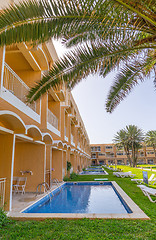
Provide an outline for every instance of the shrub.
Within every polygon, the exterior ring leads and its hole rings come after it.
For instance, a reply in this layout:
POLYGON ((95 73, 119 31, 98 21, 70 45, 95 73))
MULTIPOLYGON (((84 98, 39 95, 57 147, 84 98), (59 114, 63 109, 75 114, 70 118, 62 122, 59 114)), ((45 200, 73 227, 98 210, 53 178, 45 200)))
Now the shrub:
POLYGON ((71 166, 71 162, 67 161, 67 171, 69 171, 70 170, 72 165, 71 166))
POLYGON ((73 179, 77 176, 79 176, 74 172, 73 171, 70 175, 70 179, 73 179))
POLYGON ((0 228, 1 228, 6 225, 10 222, 9 218, 7 217, 4 211, 0 208, 0 228))
POLYGON ((67 175, 65 177, 64 175, 63 181, 68 181, 69 179, 67 175))

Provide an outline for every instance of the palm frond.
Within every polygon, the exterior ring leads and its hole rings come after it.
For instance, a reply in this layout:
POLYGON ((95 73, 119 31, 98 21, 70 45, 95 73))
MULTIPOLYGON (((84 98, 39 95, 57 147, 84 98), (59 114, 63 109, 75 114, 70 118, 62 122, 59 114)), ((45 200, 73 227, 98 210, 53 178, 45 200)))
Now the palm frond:
POLYGON ((33 0, 20 3, 3 10, 0 14, 0 46, 9 45, 25 41, 34 44, 42 43, 50 39, 51 37, 64 39, 65 44, 69 47, 76 46, 75 50, 68 53, 59 61, 55 63, 49 74, 42 79, 29 93, 27 101, 31 102, 37 99, 52 86, 55 87, 65 81, 70 88, 74 87, 77 83, 90 74, 98 73, 104 77, 113 69, 120 65, 130 57, 131 65, 126 64, 123 70, 117 76, 115 84, 111 89, 107 102, 107 111, 111 112, 118 104, 131 90, 139 81, 143 76, 148 74, 155 65, 155 58, 149 54, 148 49, 153 49, 155 57, 156 16, 155 12, 156 10, 154 0, 130 0, 111 0, 33 0), (147 56, 145 60, 140 60, 134 61, 134 57, 142 58, 140 52, 145 52, 146 49, 147 56), (83 45, 85 41, 86 45, 83 45))
POLYGON ((31 102, 38 99, 44 93, 51 87, 55 88, 56 87, 64 82, 66 83, 69 88, 72 88, 83 79, 87 77, 88 75, 97 73, 102 76, 105 76, 120 63, 121 60, 126 60, 127 57, 131 55, 133 56, 133 52, 142 48, 137 46, 136 48, 130 48, 130 43, 129 42, 123 45, 119 44, 107 46, 101 43, 96 43, 89 45, 79 46, 73 50, 68 53, 66 53, 64 57, 55 63, 54 65, 47 75, 33 88, 31 90, 28 95, 28 101, 31 102))
MULTIPOLYGON (((129 9, 131 11, 136 14, 143 19, 149 24, 155 28, 156 28, 155 9, 155 8, 156 7, 152 7, 152 1, 137 1, 131 0, 133 1, 127 0, 126 1, 120 0, 113 0, 121 5, 126 8, 124 9, 129 9)), ((155 6, 155 2, 154 5, 155 6)))
MULTIPOLYGON (((43 1, 32 0, 20 3, 3 10, 0 15, 0 46, 7 45, 24 41, 40 42, 44 42, 53 37, 57 38, 67 36, 71 38, 76 37, 85 33, 90 33, 90 36, 94 34, 104 39, 111 35, 113 40, 114 35, 116 40, 120 34, 131 34, 127 29, 131 29, 131 33, 136 31, 132 30, 134 24, 134 30, 143 30, 146 32, 147 24, 141 20, 136 24, 135 22, 136 14, 132 14, 131 11, 125 11, 120 4, 113 4, 117 1, 101 0, 91 0, 93 1, 86 0, 82 1, 74 0, 51 0, 43 1)), ((148 28, 147 32, 149 32, 148 28)))
MULTIPOLYGON (((34 0, 30 1, 25 1, 21 3, 15 5, 3 10, 0 16, 0 45, 9 44, 22 41, 34 41, 38 40, 43 42, 51 37, 63 36, 64 32, 69 33, 75 28, 75 23, 80 25, 87 23, 88 27, 93 25, 94 21, 100 21, 95 18, 92 21, 91 17, 93 9, 90 5, 91 1, 86 0, 83 8, 83 4, 78 4, 78 1, 70 0, 59 0, 41 1, 34 0)), ((101 2, 101 0, 98 1, 101 2)))
POLYGON ((140 81, 144 81, 146 76, 147 76, 146 67, 153 62, 153 67, 156 62, 156 59, 152 57, 148 56, 146 56, 145 59, 133 60, 135 61, 125 64, 125 65, 121 70, 119 74, 116 76, 114 84, 111 88, 107 98, 106 107, 107 112, 109 112, 111 113, 120 102, 130 93, 134 86, 136 86, 139 82, 140 81))
POLYGON ((88 31, 92 29, 97 29, 101 26, 101 22, 107 17, 111 19, 110 10, 114 4, 107 0, 103 0, 91 1, 87 0, 83 1, 71 0, 52 0, 42 1, 32 0, 20 3, 3 10, 0 16, 0 46, 3 46, 5 44, 9 44, 24 41, 36 41, 43 42, 47 40, 51 37, 62 37, 67 34, 71 36, 76 34, 77 32, 82 31, 86 28, 88 31))

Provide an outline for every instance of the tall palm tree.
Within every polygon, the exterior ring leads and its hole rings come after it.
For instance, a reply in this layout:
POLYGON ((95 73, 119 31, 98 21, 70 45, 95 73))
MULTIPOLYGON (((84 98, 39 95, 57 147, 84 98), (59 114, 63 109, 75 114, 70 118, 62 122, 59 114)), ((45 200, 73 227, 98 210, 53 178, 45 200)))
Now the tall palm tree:
POLYGON ((144 140, 144 134, 142 130, 143 129, 141 129, 134 125, 128 125, 130 126, 126 126, 125 131, 126 131, 129 144, 132 151, 132 157, 133 167, 136 167, 137 163, 138 154, 138 150, 142 147, 142 143, 144 140))
POLYGON ((148 131, 146 134, 145 138, 145 142, 147 146, 152 146, 154 151, 155 157, 156 160, 156 130, 150 130, 152 131, 148 131))
MULTIPOLYGON (((8 8, 1 13, 0 18, 0 46, 27 41, 32 42, 32 44, 38 44, 46 41, 53 37, 62 39, 66 47, 74 47, 65 56, 54 64, 49 73, 37 84, 29 91, 28 98, 29 103, 36 100, 51 87, 56 87, 64 81, 68 87, 73 88, 77 83, 90 74, 98 74, 104 77, 111 71, 119 67, 120 69, 110 90, 106 104, 106 111, 111 112, 117 106, 139 81, 143 81, 151 73, 152 69, 156 71, 156 9, 155 0, 123 0, 46 0, 31 0, 8 8)), ((156 78, 154 82, 156 86, 156 78)))
POLYGON ((128 160, 130 164, 131 167, 132 165, 132 163, 130 155, 130 145, 128 140, 128 136, 126 131, 127 130, 123 129, 119 131, 118 131, 114 137, 113 141, 118 148, 123 147, 126 154, 128 160))

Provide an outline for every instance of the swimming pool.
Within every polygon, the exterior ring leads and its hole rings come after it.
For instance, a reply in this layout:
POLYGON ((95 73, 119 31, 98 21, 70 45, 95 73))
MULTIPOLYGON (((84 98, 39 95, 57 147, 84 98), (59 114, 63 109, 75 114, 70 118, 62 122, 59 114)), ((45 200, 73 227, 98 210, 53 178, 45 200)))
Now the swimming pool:
MULTIPOLYGON (((95 219, 134 219, 150 219, 123 190, 115 181, 107 182, 97 182, 93 181, 95 182, 79 182, 78 184, 83 185, 84 184, 93 185, 97 185, 101 186, 101 183, 108 186, 109 184, 113 186, 114 191, 117 192, 119 198, 127 205, 131 212, 129 214, 128 211, 125 213, 42 213, 38 212, 34 213, 30 211, 36 208, 36 207, 40 207, 49 201, 49 196, 45 193, 39 200, 35 201, 30 205, 25 204, 25 208, 22 210, 17 211, 17 210, 9 212, 7 215, 12 218, 20 220, 41 220, 54 218, 57 219, 80 219, 84 218, 95 219)), ((63 188, 68 185, 71 184, 71 185, 75 185, 78 183, 72 182, 74 183, 69 182, 71 183, 64 183, 62 184, 63 188)), ((55 188, 53 192, 54 196, 56 193, 56 195, 60 192, 59 188, 55 188)), ((82 197, 80 198, 81 195, 78 196, 79 201, 81 201, 82 197)), ((62 199, 62 204, 64 201, 64 199, 62 199)))
POLYGON ((107 175, 109 174, 105 171, 84 171, 80 173, 78 174, 80 175, 107 175))
POLYGON ((98 214, 105 213, 113 214, 118 213, 132 213, 132 211, 125 202, 112 184, 111 182, 106 182, 96 183, 98 182, 90 183, 84 183, 78 182, 80 183, 65 183, 61 191, 59 189, 54 192, 54 196, 52 198, 50 202, 48 198, 46 198, 22 212, 25 213, 88 213, 94 213, 98 214))
POLYGON ((87 168, 86 171, 84 171, 78 174, 83 175, 108 175, 108 173, 104 170, 101 168, 87 168))

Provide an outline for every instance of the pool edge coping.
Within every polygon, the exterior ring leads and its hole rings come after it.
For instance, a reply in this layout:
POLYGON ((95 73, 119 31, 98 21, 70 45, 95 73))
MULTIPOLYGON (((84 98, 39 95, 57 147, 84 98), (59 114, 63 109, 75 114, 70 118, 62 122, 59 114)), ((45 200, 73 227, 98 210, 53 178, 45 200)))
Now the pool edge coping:
MULTIPOLYGON (((80 219, 84 218, 95 219, 130 219, 134 220, 137 219, 148 220, 150 219, 140 208, 124 191, 115 181, 110 181, 120 195, 132 211, 132 213, 125 213, 117 214, 119 213, 113 214, 109 214, 83 213, 22 213, 24 210, 30 207, 43 198, 47 195, 47 194, 43 196, 42 197, 19 212, 8 212, 7 216, 14 219, 21 220, 34 220, 55 219, 80 219)), ((90 183, 94 183, 97 181, 81 181, 81 183, 85 183, 90 182, 90 183)), ((65 184, 63 182, 62 186, 65 184)), ((101 181, 104 182, 106 181, 101 181)))

